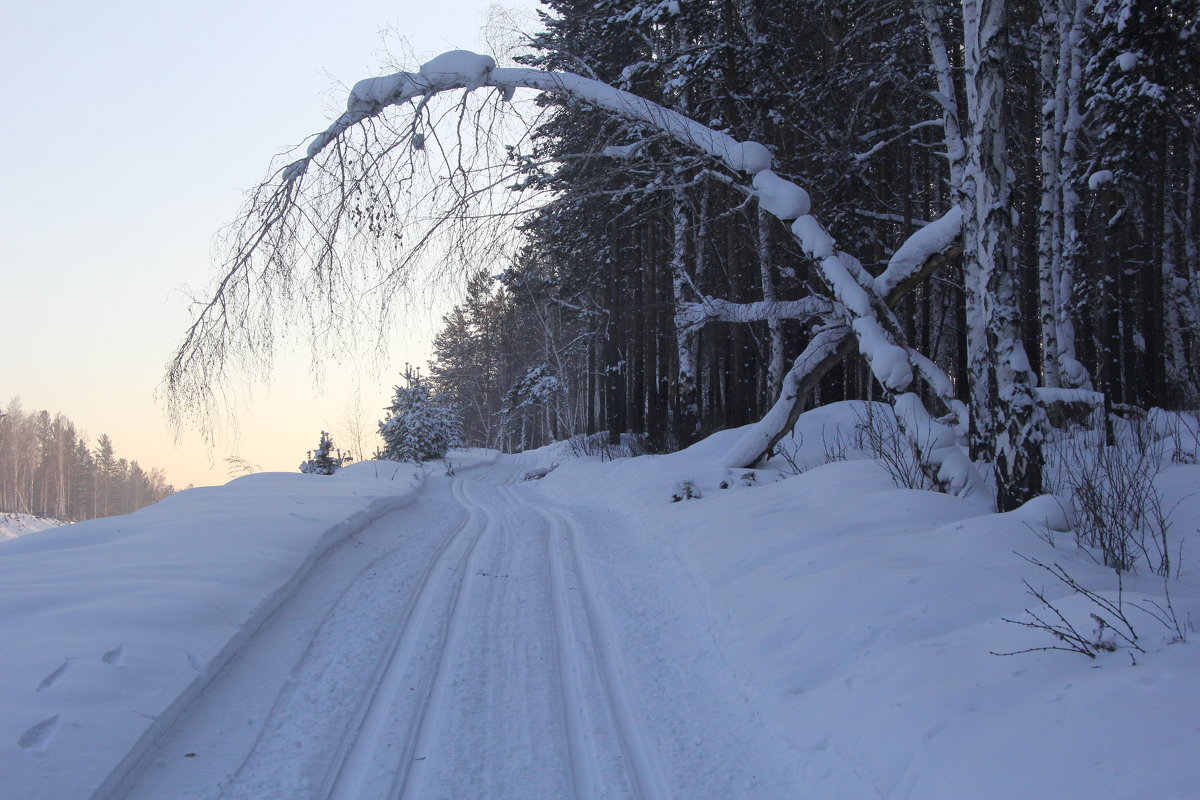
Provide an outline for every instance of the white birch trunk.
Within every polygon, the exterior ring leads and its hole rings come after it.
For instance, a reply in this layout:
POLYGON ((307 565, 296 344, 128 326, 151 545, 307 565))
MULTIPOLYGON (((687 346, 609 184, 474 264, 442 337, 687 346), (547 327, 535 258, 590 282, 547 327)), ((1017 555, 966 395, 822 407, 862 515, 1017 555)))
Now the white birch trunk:
MULTIPOLYGON (((764 302, 770 304, 777 302, 777 293, 771 269, 771 251, 769 239, 769 227, 773 220, 767 212, 760 207, 757 214, 757 248, 759 260, 761 284, 764 302)), ((767 388, 772 398, 779 398, 784 372, 784 357, 782 327, 782 319, 775 317, 767 320, 769 336, 769 356, 767 378, 767 388)))
POLYGON ((961 191, 966 157, 966 147, 961 128, 954 73, 942 23, 940 7, 932 0, 916 0, 918 12, 921 18, 930 52, 931 60, 938 87, 938 99, 943 110, 943 129, 952 191, 957 194, 961 191))
POLYGON ((677 433, 681 446, 691 443, 699 433, 699 401, 697 389, 697 359, 698 329, 681 319, 681 310, 695 299, 686 265, 688 225, 683 189, 677 189, 674 194, 673 225, 673 247, 671 260, 673 297, 676 310, 675 325, 678 372, 676 412, 680 419, 677 433))
POLYGON ((1042 343, 1042 372, 1044 385, 1053 388, 1060 387, 1059 353, 1055 293, 1057 255, 1060 251, 1059 232, 1061 226, 1059 177, 1058 173, 1061 118, 1058 113, 1057 91, 1058 77, 1061 71, 1058 59, 1059 26, 1056 15, 1043 6, 1040 28, 1040 73, 1042 82, 1041 135, 1039 150, 1041 174, 1038 238, 1039 315, 1042 343))
POLYGON ((1086 4, 1083 0, 1060 0, 1060 23, 1059 92, 1057 113, 1061 139, 1059 173, 1060 208, 1062 229, 1059 235, 1059 262, 1055 266, 1056 335, 1059 351, 1058 359, 1062 386, 1090 391, 1093 387, 1090 375, 1076 355, 1074 320, 1074 289, 1076 266, 1080 249, 1080 238, 1078 228, 1078 209, 1080 202, 1077 187, 1080 178, 1079 147, 1079 132, 1083 124, 1082 95, 1083 40, 1086 4))
POLYGON ((1005 0, 965 0, 963 10, 966 91, 971 129, 963 193, 974 198, 970 215, 965 219, 964 256, 968 313, 968 363, 971 385, 971 456, 992 464, 998 510, 1009 511, 1042 492, 1042 445, 1046 429, 1045 416, 1035 394, 1036 382, 1022 344, 1016 288, 1016 270, 1010 240, 1011 215, 1005 128, 1004 65, 1008 55, 1005 0))

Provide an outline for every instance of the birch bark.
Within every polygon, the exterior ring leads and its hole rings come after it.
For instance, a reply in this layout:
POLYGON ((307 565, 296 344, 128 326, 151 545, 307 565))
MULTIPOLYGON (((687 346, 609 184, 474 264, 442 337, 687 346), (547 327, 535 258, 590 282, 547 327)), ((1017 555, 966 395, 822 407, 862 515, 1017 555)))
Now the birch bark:
POLYGON ((1043 443, 1047 421, 1035 395, 1036 380, 1023 347, 1016 291, 1017 269, 1010 240, 1012 213, 1007 153, 1004 63, 1008 55, 1006 0, 965 0, 963 6, 965 83, 970 135, 962 193, 971 207, 964 220, 964 263, 968 318, 968 368, 970 375, 971 459, 992 464, 998 510, 1009 511, 1042 492, 1043 443))

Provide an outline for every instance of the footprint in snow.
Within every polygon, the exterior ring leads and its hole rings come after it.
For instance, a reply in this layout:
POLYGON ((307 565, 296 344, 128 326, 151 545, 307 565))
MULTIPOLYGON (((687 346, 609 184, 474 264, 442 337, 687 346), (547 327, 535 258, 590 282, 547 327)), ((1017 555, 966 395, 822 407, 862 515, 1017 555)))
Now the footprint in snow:
POLYGON ((18 738, 18 745, 23 749, 41 753, 47 749, 59 723, 59 715, 55 715, 33 726, 18 738))
POLYGON ((40 683, 35 691, 41 691, 49 688, 59 681, 65 674, 69 668, 71 659, 68 658, 56 669, 45 677, 40 683))
POLYGON ((123 643, 114 649, 106 652, 101 657, 102 662, 109 665, 120 666, 124 666, 125 662, 125 648, 123 643))

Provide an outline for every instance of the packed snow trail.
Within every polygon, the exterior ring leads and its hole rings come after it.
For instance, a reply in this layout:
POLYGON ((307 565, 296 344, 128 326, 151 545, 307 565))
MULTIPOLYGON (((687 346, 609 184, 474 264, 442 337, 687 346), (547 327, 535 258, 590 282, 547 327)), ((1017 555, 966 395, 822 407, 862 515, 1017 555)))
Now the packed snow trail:
POLYGON ((729 668, 679 559, 623 521, 602 518, 587 527, 576 515, 590 512, 553 505, 534 484, 511 484, 521 470, 521 459, 504 458, 455 478, 430 477, 417 501, 334 548, 118 786, 113 798, 386 800, 448 798, 775 798, 799 794, 788 768, 790 749, 765 729, 745 692, 744 681, 729 668))

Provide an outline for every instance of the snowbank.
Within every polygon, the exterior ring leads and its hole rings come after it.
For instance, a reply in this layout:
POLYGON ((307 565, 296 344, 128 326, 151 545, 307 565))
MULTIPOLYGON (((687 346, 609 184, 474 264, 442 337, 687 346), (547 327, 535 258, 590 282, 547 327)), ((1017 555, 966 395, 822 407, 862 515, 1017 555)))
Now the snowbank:
POLYGON ((58 528, 0 544, 0 709, 0 797, 65 800, 91 797, 116 765, 128 763, 181 709, 264 620, 327 548, 409 501, 421 480, 411 465, 363 461, 328 477, 286 473, 261 473, 242 477, 224 486, 186 490, 135 513, 58 528))
MULTIPOLYGON (((1048 497, 1009 514, 990 514, 980 502, 923 491, 898 489, 886 472, 853 448, 853 433, 865 403, 827 405, 801 416, 794 460, 803 473, 783 480, 776 470, 726 470, 716 460, 740 433, 726 430, 681 453, 601 463, 591 458, 565 462, 541 481, 547 491, 575 504, 590 494, 609 507, 626 509, 644 521, 644 536, 671 539, 688 566, 734 662, 744 670, 766 716, 792 742, 811 797, 946 800, 1000 798, 1194 797, 1200 782, 1196 631, 1186 643, 1172 643, 1173 632, 1127 602, 1125 608, 1145 651, 1100 652, 1095 660, 1073 653, 1050 651, 992 655, 1061 644, 1049 634, 1003 621, 1028 619, 1026 608, 1054 618, 1022 585, 1027 580, 1087 636, 1096 628, 1089 614, 1103 610, 1018 555, 1063 567, 1078 583, 1116 601, 1116 576, 1075 545, 1073 534, 1054 531, 1069 523, 1048 497), (700 499, 673 500, 686 480, 700 499), (852 459, 825 463, 829 453, 852 459)), ((1183 548, 1182 577, 1168 584, 1179 619, 1200 619, 1200 552, 1195 520, 1200 519, 1200 466, 1173 465, 1157 481, 1173 511, 1172 548, 1183 548)), ((1125 576, 1124 599, 1151 608, 1148 601, 1165 604, 1162 579, 1145 571, 1125 576)))
POLYGON ((64 521, 60 520, 23 514, 7 513, 0 513, 0 542, 16 538, 28 534, 50 529, 64 525, 64 521))

